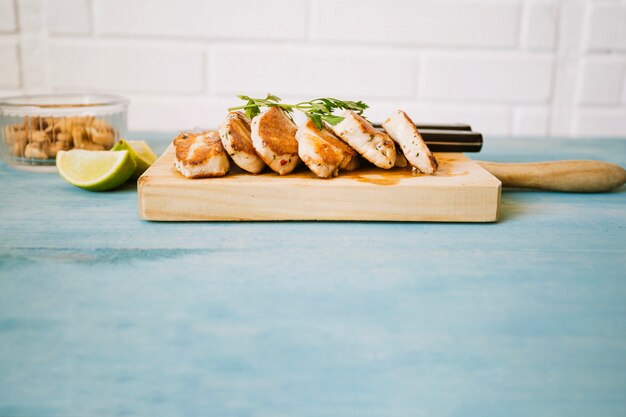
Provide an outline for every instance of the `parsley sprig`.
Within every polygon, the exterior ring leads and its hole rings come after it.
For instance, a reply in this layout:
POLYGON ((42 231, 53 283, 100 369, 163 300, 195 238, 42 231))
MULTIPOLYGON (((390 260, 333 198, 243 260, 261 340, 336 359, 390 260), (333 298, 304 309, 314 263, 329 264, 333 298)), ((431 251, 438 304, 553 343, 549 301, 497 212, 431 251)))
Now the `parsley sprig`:
POLYGON ((324 121, 331 125, 336 125, 345 118, 331 114, 334 110, 341 109, 353 110, 360 115, 370 106, 361 101, 346 101, 333 98, 319 98, 309 101, 302 102, 294 104, 281 103, 281 99, 275 95, 271 94, 267 94, 266 98, 254 98, 243 95, 237 95, 239 99, 246 101, 246 104, 229 108, 228 111, 240 110, 244 110, 246 115, 251 119, 260 113, 262 107, 279 107, 289 113, 291 113, 295 110, 301 111, 309 118, 313 121, 318 129, 322 129, 324 121))

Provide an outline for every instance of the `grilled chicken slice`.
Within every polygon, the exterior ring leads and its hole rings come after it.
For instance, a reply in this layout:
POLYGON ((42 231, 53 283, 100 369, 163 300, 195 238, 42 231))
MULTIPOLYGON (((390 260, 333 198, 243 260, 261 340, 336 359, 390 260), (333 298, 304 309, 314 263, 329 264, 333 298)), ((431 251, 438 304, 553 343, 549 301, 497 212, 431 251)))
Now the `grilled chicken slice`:
POLYGON ((230 167, 229 161, 217 131, 207 131, 203 132, 184 132, 177 136, 173 142, 175 149, 175 167, 181 174, 189 178, 219 177, 225 175, 228 171, 230 167))
POLYGON ((250 120, 241 112, 230 112, 222 124, 219 129, 219 135, 225 149, 237 166, 253 174, 257 174, 261 172, 265 166, 263 160, 259 157, 254 149, 251 138, 250 120))
POLYGON ((399 110, 382 124, 386 132, 390 135, 393 140, 399 144, 404 154, 411 165, 424 174, 433 174, 437 171, 438 167, 437 161, 426 145, 413 122, 405 112, 399 110))
POLYGON ((337 114, 345 119, 330 128, 341 138, 366 159, 378 167, 385 169, 391 168, 395 165, 396 153, 395 146, 393 141, 386 133, 378 131, 367 121, 355 112, 348 110, 343 110, 337 114))
POLYGON ((357 153, 329 130, 325 127, 318 129, 312 120, 307 119, 306 123, 302 124, 298 129, 295 136, 298 143, 298 153, 303 162, 309 167, 314 174, 321 178, 327 178, 338 175, 339 169, 353 168, 356 163, 352 161, 359 158, 357 153))
POLYGON ((295 138, 297 127, 294 123, 283 110, 277 107, 271 107, 266 111, 254 117, 251 123, 251 137, 253 146, 257 153, 261 158, 272 170, 281 175, 288 174, 293 171, 300 161, 298 154, 298 143, 295 138))

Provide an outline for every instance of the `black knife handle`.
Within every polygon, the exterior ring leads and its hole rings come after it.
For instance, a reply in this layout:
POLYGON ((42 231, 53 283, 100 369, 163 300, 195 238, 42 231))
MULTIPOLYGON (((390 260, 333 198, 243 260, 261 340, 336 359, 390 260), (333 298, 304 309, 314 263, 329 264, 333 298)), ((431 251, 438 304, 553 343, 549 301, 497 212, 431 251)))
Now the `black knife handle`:
MULTIPOLYGON (((471 131, 471 126, 464 124, 417 124, 416 126, 425 142, 431 151, 436 152, 479 152, 483 144, 483 137, 481 133, 471 131)), ((383 130, 381 124, 373 124, 376 129, 383 130)))
MULTIPOLYGON (((470 125, 466 124, 454 123, 456 124, 416 124, 417 130, 442 130, 463 131, 471 131, 472 129, 470 125)), ((382 124, 378 123, 374 123, 373 126, 378 129, 382 128, 382 124)))
POLYGON ((472 131, 471 126, 466 124, 417 124, 416 127, 420 130, 438 130, 459 131, 472 131))
POLYGON ((483 144, 483 138, 482 133, 467 131, 433 130, 419 130, 420 134, 431 151, 436 152, 479 152, 483 144))

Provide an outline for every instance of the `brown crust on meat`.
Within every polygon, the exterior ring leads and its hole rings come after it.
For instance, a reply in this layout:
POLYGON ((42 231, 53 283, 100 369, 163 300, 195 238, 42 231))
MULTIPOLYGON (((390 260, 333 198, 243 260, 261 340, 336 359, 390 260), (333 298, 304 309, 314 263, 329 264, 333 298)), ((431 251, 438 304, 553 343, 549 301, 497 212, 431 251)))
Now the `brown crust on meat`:
POLYGON ((355 157, 358 153, 347 144, 343 140, 338 137, 331 131, 328 128, 318 129, 314 122, 310 119, 307 118, 306 127, 314 132, 322 139, 327 142, 331 145, 338 148, 347 155, 351 157, 355 157))
POLYGON ((176 137, 173 142, 177 159, 186 165, 192 166, 204 164, 211 158, 219 155, 225 152, 217 131, 207 131, 203 132, 183 132, 176 137), (204 145, 197 148, 190 157, 189 152, 191 148, 200 136, 203 144, 204 145))
POLYGON ((272 107, 259 116, 258 130, 259 136, 276 155, 284 155, 288 154, 297 155, 298 151, 298 144, 295 138, 297 127, 293 122, 286 114, 283 110, 277 107, 272 107))
POLYGON ((338 167, 340 163, 344 160, 344 156, 341 151, 331 145, 323 140, 316 140, 311 143, 315 150, 315 153, 319 156, 321 160, 325 165, 329 165, 334 167, 338 167))
POLYGON ((427 156, 429 159, 434 169, 433 173, 437 171, 438 169, 438 163, 433 154, 431 153, 430 152, 427 156))
POLYGON ((230 141, 230 145, 235 152, 244 152, 252 154, 256 154, 251 140, 250 120, 241 112, 231 112, 227 117, 225 124, 230 141))

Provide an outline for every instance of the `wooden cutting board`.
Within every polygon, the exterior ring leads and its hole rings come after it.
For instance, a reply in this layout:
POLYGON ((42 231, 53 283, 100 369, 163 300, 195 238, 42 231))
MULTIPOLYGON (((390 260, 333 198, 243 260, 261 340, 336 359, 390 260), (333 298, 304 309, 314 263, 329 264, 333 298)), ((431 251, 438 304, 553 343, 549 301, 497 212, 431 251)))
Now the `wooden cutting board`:
POLYGON ((174 151, 171 145, 164 153, 138 180, 139 213, 144 220, 159 221, 239 221, 308 220, 484 222, 497 222, 501 188, 501 182, 462 153, 435 153, 441 168, 436 175, 413 175, 410 168, 397 168, 386 170, 368 166, 351 172, 340 172, 340 176, 330 179, 319 179, 302 164, 292 175, 280 176, 269 171, 259 175, 244 173, 231 163, 231 171, 223 178, 187 179, 176 171, 173 163, 174 151))

